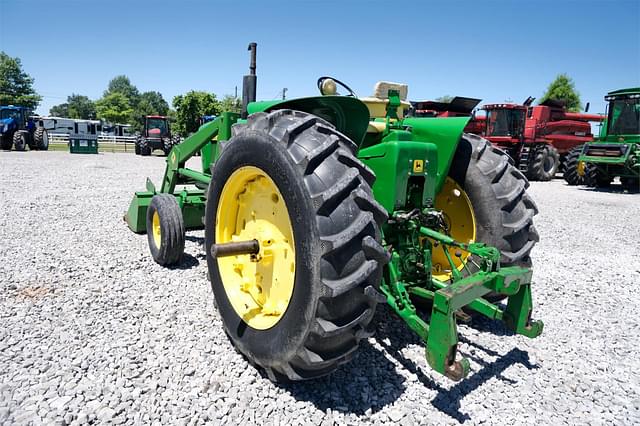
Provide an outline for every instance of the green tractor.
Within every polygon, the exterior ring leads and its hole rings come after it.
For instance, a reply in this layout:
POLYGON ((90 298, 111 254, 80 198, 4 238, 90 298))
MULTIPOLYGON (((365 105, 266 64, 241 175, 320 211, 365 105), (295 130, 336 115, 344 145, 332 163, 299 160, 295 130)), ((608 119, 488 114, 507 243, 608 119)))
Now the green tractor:
POLYGON ((457 319, 472 312, 502 322, 511 332, 533 338, 541 334, 543 322, 532 320, 530 252, 539 237, 531 221, 538 210, 526 191, 529 182, 512 164, 507 155, 479 137, 462 133, 469 118, 405 118, 407 85, 385 82, 376 83, 374 96, 358 99, 350 88, 333 78, 323 77, 317 82, 322 96, 285 100, 255 102, 255 46, 252 42, 251 74, 244 77, 243 114, 224 112, 171 150, 160 188, 147 179, 146 191, 136 192, 124 218, 132 231, 147 234, 152 257, 161 265, 177 264, 183 256, 186 229, 204 228, 208 273, 217 307, 230 342, 273 381, 298 381, 327 375, 352 358, 361 340, 373 335, 375 306, 385 302, 424 342, 429 366, 456 381, 469 373, 469 360, 457 356, 457 319), (186 162, 201 150, 202 172, 187 167, 186 162), (415 309, 417 305, 430 307, 428 311, 415 309), (338 85, 348 93, 340 97, 338 85))
POLYGON ((609 92, 604 99, 609 102, 607 116, 601 127, 599 136, 597 140, 576 148, 567 156, 567 166, 564 176, 566 181, 571 185, 585 184, 592 187, 601 188, 609 187, 615 177, 619 177, 623 188, 631 192, 637 192, 640 187, 640 88, 630 88, 609 92))

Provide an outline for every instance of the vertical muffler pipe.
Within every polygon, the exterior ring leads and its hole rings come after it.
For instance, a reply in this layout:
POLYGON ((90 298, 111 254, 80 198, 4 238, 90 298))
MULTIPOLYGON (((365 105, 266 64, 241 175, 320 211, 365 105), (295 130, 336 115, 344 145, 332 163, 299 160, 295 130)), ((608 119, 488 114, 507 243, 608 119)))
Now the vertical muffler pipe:
POLYGON ((251 53, 250 71, 249 75, 245 75, 243 78, 242 103, 242 109, 241 116, 244 120, 248 116, 247 107, 250 102, 254 102, 256 98, 257 77, 256 72, 256 57, 257 43, 253 42, 249 44, 248 49, 251 53))

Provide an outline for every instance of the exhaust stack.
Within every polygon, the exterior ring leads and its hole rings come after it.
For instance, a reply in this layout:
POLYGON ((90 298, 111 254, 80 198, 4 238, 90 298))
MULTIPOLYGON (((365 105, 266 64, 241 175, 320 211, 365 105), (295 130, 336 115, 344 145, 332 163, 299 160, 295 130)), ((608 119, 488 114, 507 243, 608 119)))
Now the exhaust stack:
POLYGON ((256 72, 256 57, 257 43, 253 42, 249 44, 248 49, 251 52, 250 71, 249 75, 245 75, 243 78, 242 103, 242 109, 241 116, 244 120, 248 116, 247 107, 250 102, 254 102, 256 99, 257 77, 256 72))

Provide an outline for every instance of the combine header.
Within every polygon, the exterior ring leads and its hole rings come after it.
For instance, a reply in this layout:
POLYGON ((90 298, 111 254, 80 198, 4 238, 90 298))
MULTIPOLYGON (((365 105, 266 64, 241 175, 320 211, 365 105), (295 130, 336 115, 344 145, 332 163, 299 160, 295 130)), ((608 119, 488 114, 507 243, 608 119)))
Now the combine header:
POLYGON ((386 302, 424 342, 429 366, 456 381, 469 374, 469 360, 457 355, 458 338, 456 319, 463 309, 501 322, 513 333, 533 338, 541 334, 543 323, 532 319, 530 252, 538 238, 532 220, 538 209, 526 193, 527 181, 505 155, 478 136, 462 134, 468 118, 430 118, 404 117, 408 87, 402 83, 378 82, 371 97, 357 98, 351 89, 334 78, 322 77, 317 82, 322 96, 283 100, 256 102, 255 43, 251 43, 251 73, 244 78, 243 114, 224 112, 170 151, 163 180, 157 188, 148 179, 146 191, 136 192, 124 220, 134 232, 147 233, 152 257, 161 265, 177 264, 184 253, 185 229, 204 227, 207 265, 216 304, 231 343, 272 380, 305 380, 327 375, 352 358, 361 340, 371 335, 376 304, 386 302), (190 169, 185 163, 201 150, 202 171, 190 169), (429 303, 430 312, 419 312, 413 304, 417 300, 429 303), (505 305, 489 302, 503 299, 505 305))
POLYGON ((410 110, 408 115, 416 117, 473 117, 468 123, 463 130, 467 133, 482 134, 485 128, 485 117, 475 117, 475 107, 482 101, 479 99, 455 96, 450 102, 428 101, 412 101, 410 110))

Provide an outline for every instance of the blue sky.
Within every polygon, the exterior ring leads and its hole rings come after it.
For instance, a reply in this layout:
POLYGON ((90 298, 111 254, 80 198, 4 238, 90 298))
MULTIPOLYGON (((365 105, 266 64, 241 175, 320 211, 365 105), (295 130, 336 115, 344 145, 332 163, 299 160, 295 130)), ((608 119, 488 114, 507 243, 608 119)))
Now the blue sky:
POLYGON ((258 99, 274 99, 285 86, 289 98, 316 94, 315 80, 322 75, 332 75, 350 85, 361 96, 369 96, 376 80, 408 82, 410 99, 430 99, 447 94, 481 98, 487 103, 509 100, 520 102, 530 95, 540 97, 549 83, 558 73, 567 72, 574 80, 584 102, 591 101, 591 112, 604 112, 603 95, 609 90, 640 85, 640 0, 624 1, 419 1, 238 1, 234 2, 162 1, 34 1, 0 0, 0 50, 22 59, 24 69, 35 78, 35 88, 44 97, 38 112, 46 113, 51 106, 63 102, 72 92, 98 99, 112 76, 125 73, 141 91, 159 90, 169 102, 176 95, 192 89, 212 91, 220 96, 233 93, 248 68, 247 43, 258 41, 258 99))

